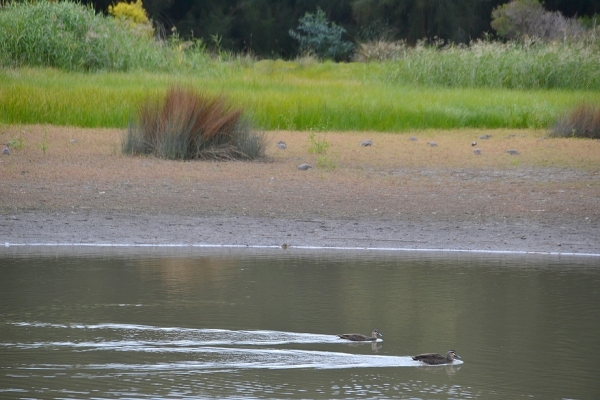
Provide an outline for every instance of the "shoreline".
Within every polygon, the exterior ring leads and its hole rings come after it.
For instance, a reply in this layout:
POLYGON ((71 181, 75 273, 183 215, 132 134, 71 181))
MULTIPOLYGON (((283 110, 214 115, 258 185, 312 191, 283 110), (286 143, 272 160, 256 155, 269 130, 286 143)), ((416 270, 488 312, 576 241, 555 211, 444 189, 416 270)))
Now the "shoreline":
POLYGON ((581 226, 564 226, 557 232, 554 226, 530 221, 526 223, 485 223, 465 221, 450 224, 438 221, 421 221, 346 220, 321 218, 295 219, 260 217, 192 217, 179 215, 119 214, 94 211, 82 212, 27 212, 0 216, 1 242, 6 247, 112 247, 217 248, 292 249, 368 251, 500 254, 529 254, 567 256, 600 256, 593 230, 583 230, 581 226))
POLYGON ((310 152, 306 132, 269 131, 268 158, 259 162, 173 161, 149 157, 130 157, 118 151, 123 131, 107 129, 88 129, 48 126, 10 126, 2 136, 6 138, 20 137, 25 146, 0 157, 0 243, 45 244, 174 246, 266 246, 294 248, 381 249, 558 254, 599 254, 600 246, 600 144, 595 141, 564 139, 541 139, 541 131, 477 130, 414 132, 416 142, 403 133, 328 132, 330 168, 318 166, 320 159, 310 152), (493 136, 480 142, 481 154, 475 156, 470 142, 485 133, 493 136), (45 153, 35 145, 46 134, 51 144, 45 153), (308 172, 297 169, 302 162, 314 165, 308 172), (363 148, 358 143, 368 137, 374 145, 363 148), (288 143, 285 151, 276 147, 278 139, 288 143), (519 156, 508 155, 506 148, 519 149, 519 156), (426 143, 434 139, 439 146, 432 147, 426 143))

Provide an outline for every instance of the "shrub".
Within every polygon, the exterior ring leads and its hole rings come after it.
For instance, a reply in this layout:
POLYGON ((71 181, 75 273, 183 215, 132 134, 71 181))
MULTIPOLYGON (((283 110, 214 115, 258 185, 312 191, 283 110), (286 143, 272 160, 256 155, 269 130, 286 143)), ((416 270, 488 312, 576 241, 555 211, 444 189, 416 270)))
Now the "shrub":
POLYGON ((54 67, 66 70, 85 71, 112 70, 124 71, 136 69, 171 71, 177 69, 205 70, 206 60, 203 47, 194 45, 184 47, 179 40, 163 43, 154 40, 152 27, 149 23, 132 25, 119 19, 96 14, 91 6, 86 6, 68 1, 39 0, 34 2, 9 2, 0 9, 0 66, 11 67, 31 66, 36 67, 54 67))
POLYGON ((242 118, 242 111, 229 106, 224 97, 211 97, 177 87, 169 89, 164 102, 159 102, 149 99, 143 103, 138 114, 136 123, 131 123, 122 144, 122 151, 127 154, 152 154, 156 156, 171 159, 220 159, 224 160, 241 159, 254 159, 263 157, 265 153, 266 141, 263 135, 252 132, 249 122, 242 118))
POLYGON ((154 34, 154 29, 143 6, 142 0, 137 0, 131 3, 124 2, 120 2, 115 5, 108 5, 108 13, 112 15, 117 19, 128 24, 130 28, 134 30, 135 33, 147 36, 148 38, 152 38, 154 34))
POLYGON ((330 23, 321 9, 317 8, 316 14, 306 13, 299 21, 298 32, 291 30, 289 32, 290 36, 300 42, 300 52, 306 54, 313 54, 322 59, 327 59, 340 60, 348 58, 353 48, 353 43, 342 40, 342 35, 346 32, 345 29, 332 22, 330 23))
POLYGON ((143 24, 150 23, 146 12, 143 7, 143 4, 141 0, 137 0, 131 3, 124 2, 120 2, 115 5, 108 5, 108 12, 116 18, 123 19, 129 21, 133 24, 143 24))
POLYGON ((492 17, 491 26, 500 36, 511 39, 526 37, 536 38, 547 41, 569 39, 576 39, 583 36, 586 31, 578 20, 564 17, 560 12, 552 12, 545 10, 539 0, 513 0, 508 3, 495 8, 492 13, 492 17))
POLYGON ((554 137, 569 137, 592 138, 600 139, 600 107, 582 104, 562 116, 556 123, 551 134, 554 137))

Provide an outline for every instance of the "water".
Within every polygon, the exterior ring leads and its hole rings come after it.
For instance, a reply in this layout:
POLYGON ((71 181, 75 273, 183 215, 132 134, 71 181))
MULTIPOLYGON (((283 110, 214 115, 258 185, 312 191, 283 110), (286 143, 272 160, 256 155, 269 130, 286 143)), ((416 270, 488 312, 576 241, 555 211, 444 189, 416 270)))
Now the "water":
POLYGON ((544 399, 596 399, 600 391, 600 367, 596 357, 600 356, 600 258, 559 256, 428 254, 346 251, 154 249, 9 248, 0 249, 0 398, 271 398, 544 399), (453 348, 464 360, 448 366, 424 366, 409 357, 422 352, 444 352, 453 348), (334 334, 358 332, 369 334, 375 327, 385 335, 377 343, 346 343, 334 334))

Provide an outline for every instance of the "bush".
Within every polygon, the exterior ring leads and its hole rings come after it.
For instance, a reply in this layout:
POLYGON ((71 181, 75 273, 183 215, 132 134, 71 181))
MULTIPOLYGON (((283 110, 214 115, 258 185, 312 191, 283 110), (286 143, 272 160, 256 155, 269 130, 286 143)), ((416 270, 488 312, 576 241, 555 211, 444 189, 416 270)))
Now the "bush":
POLYGON ((143 103, 138 114, 136 123, 131 123, 122 144, 122 151, 127 154, 150 154, 169 159, 220 159, 224 160, 261 158, 265 155, 266 142, 264 136, 252 132, 248 121, 242 118, 242 110, 230 107, 224 97, 212 97, 174 86, 168 92, 163 103, 149 99, 143 103))
POLYGON ((600 139, 600 107, 582 104, 571 111, 562 116, 556 123, 550 136, 557 137, 569 137, 592 138, 600 139))
POLYGON ((146 12, 143 7, 143 4, 141 0, 137 0, 131 3, 124 2, 120 2, 115 5, 108 5, 108 12, 116 18, 125 20, 129 21, 133 24, 145 24, 150 23, 146 12))
POLYGON ((535 38, 547 41, 570 39, 577 39, 585 35, 586 31, 577 19, 566 18, 559 12, 551 12, 544 9, 542 4, 537 0, 512 0, 511 2, 500 6, 493 10, 492 15, 491 27, 501 36, 506 38, 513 39, 526 37, 535 38))
POLYGON ((169 71, 179 69, 201 70, 206 65, 203 47, 192 44, 186 47, 177 39, 164 43, 154 40, 152 27, 149 23, 132 25, 129 21, 96 14, 91 6, 85 6, 68 1, 39 0, 34 2, 10 2, 0 9, 0 66, 9 67, 31 66, 36 67, 53 67, 73 71, 89 71, 108 70, 125 71, 136 69, 169 71))
POLYGON ((342 35, 346 32, 345 29, 332 22, 330 23, 321 9, 317 8, 317 14, 307 13, 299 20, 300 24, 297 29, 300 32, 289 31, 290 36, 300 42, 300 52, 306 54, 314 54, 321 59, 331 59, 339 61, 348 58, 353 48, 353 43, 342 40, 342 35))

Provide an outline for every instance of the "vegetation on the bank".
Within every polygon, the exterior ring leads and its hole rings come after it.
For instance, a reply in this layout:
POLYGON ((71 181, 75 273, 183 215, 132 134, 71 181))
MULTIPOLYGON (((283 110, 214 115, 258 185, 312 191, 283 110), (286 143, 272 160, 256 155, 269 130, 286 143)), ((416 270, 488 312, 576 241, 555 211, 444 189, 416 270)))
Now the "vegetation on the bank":
POLYGON ((600 139, 600 107, 586 104, 581 104, 560 117, 554 126, 551 135, 554 137, 568 137, 591 138, 600 139))
POLYGON ((446 88, 391 84, 385 77, 385 64, 348 64, 287 62, 265 60, 248 66, 219 64, 202 74, 186 75, 143 73, 67 73, 56 70, 36 69, 1 70, 0 121, 11 124, 47 124, 89 127, 126 127, 133 114, 147 97, 163 98, 170 86, 179 85, 197 89, 212 95, 226 94, 234 106, 243 108, 258 129, 267 130, 281 129, 292 130, 335 131, 342 130, 404 131, 413 129, 500 128, 548 128, 566 110, 579 103, 600 104, 600 93, 595 91, 520 90, 473 88, 446 88))
POLYGON ((158 41, 154 39, 152 26, 146 23, 132 23, 131 19, 126 17, 126 11, 116 9, 117 18, 103 16, 95 13, 93 9, 71 1, 57 1, 42 0, 34 2, 11 2, 0 8, 0 65, 6 67, 53 67, 71 71, 97 71, 101 70, 122 71, 145 69, 157 71, 198 70, 208 61, 203 44, 196 41, 186 42, 184 51, 183 44, 175 34, 166 41, 158 41))
MULTIPOLYGON (((578 104, 600 105, 600 45, 593 30, 565 35, 563 40, 530 40, 508 13, 499 13, 498 21, 517 39, 506 43, 489 39, 474 41, 468 46, 425 41, 411 47, 405 42, 375 41, 358 45, 354 56, 365 62, 337 63, 306 57, 291 61, 254 59, 249 56, 231 54, 220 47, 221 37, 214 35, 215 53, 210 53, 202 40, 181 41, 176 31, 169 36, 154 35, 139 1, 126 7, 117 4, 110 10, 114 17, 97 14, 91 9, 72 2, 41 0, 34 2, 9 2, 0 10, 0 121, 6 123, 43 123, 92 127, 126 127, 134 112, 149 98, 160 99, 172 85, 199 88, 212 97, 225 92, 234 106, 244 108, 259 129, 314 130, 363 130, 396 131, 415 129, 491 128, 545 128, 553 125, 564 111, 578 104)), ((302 31, 307 48, 321 58, 338 57, 328 53, 331 46, 317 47, 329 38, 339 45, 341 31, 319 14, 302 25, 311 28, 302 31)), ((526 13, 545 12, 536 0, 517 0, 535 6, 526 13)))
POLYGON ((214 97, 177 87, 173 87, 168 91, 165 99, 161 101, 151 98, 145 100, 136 116, 136 120, 131 123, 122 144, 122 151, 127 154, 149 154, 168 159, 223 159, 227 160, 240 159, 256 159, 264 156, 267 141, 263 135, 253 132, 248 121, 242 117, 242 110, 231 107, 224 97, 214 97))
MULTIPOLYGON (((140 2, 127 5, 117 4, 109 10, 116 18, 96 14, 91 8, 67 1, 40 0, 33 3, 12 2, 0 9, 0 65, 7 67, 55 67, 70 71, 143 71, 206 75, 229 71, 243 65, 253 66, 257 62, 250 57, 232 54, 220 48, 222 39, 218 34, 213 37, 217 50, 216 58, 207 52, 206 43, 200 40, 181 41, 176 31, 167 38, 159 39, 147 21, 140 2)), ((565 89, 600 90, 600 41, 596 41, 596 30, 584 31, 581 26, 578 34, 568 34, 562 29, 563 40, 528 39, 527 35, 517 35, 523 28, 505 12, 500 20, 502 28, 517 36, 517 40, 505 43, 488 39, 472 41, 469 46, 435 41, 423 41, 414 46, 409 46, 404 42, 365 42, 356 47, 355 59, 366 61, 384 61, 374 79, 400 85, 422 85, 448 87, 513 88, 522 89, 565 89)), ((334 58, 348 58, 353 44, 342 40, 343 29, 328 21, 319 9, 315 15, 309 14, 302 18, 296 31, 291 32, 305 52, 311 52, 321 59, 334 58)), ((534 10, 526 13, 545 12, 536 0, 518 0, 522 2, 538 4, 534 10)))

